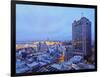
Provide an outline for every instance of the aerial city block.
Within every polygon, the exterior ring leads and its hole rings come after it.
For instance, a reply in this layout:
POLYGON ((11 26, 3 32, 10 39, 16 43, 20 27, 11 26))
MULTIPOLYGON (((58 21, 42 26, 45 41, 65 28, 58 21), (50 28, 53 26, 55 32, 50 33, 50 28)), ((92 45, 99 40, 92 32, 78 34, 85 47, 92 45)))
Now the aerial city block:
MULTIPOLYGON (((66 36, 69 35, 68 38, 63 35, 61 33, 61 37, 54 35, 55 38, 53 38, 53 34, 58 33, 58 35, 60 35, 60 31, 52 32, 52 34, 48 35, 49 33, 49 31, 45 39, 44 34, 42 38, 41 36, 41 39, 34 39, 35 37, 36 36, 39 35, 37 31, 37 34, 38 35, 33 35, 31 39, 25 40, 27 39, 26 36, 29 37, 30 37, 30 35, 28 36, 26 31, 26 34, 22 36, 16 35, 18 40, 17 42, 16 40, 16 73, 31 73, 46 72, 52 72, 63 71, 76 70, 93 69, 95 68, 95 41, 94 36, 92 32, 93 29, 92 28, 93 24, 91 20, 86 16, 86 18, 84 14, 84 16, 82 16, 78 19, 72 20, 70 24, 72 25, 70 25, 71 31, 70 29, 70 34, 66 33, 66 36), (64 40, 63 37, 64 36, 64 40), (43 38, 44 37, 44 40, 43 38), (72 38, 69 38, 70 37, 72 38), (22 40, 19 40, 20 39, 22 40)), ((66 28, 65 31, 68 31, 68 28, 66 24, 65 23, 66 28)), ((27 21, 26 21, 23 23, 29 22, 27 23, 31 23, 31 20, 27 21)), ((17 32, 21 33, 18 26, 17 31, 17 32)), ((33 23, 33 28, 35 28, 34 25, 33 23)), ((31 32, 29 29, 28 31, 31 33, 31 32)), ((42 30, 40 34, 42 33, 43 32, 42 30)), ((40 25, 44 25, 46 24, 42 24, 40 25)), ((50 18, 48 17, 47 17, 48 19, 50 18)), ((58 22, 57 22, 55 23, 60 23, 58 22)), ((22 25, 21 23, 22 27, 24 24, 22 25)), ((50 21, 49 19, 48 21, 50 21)), ((20 21, 22 22, 24 21, 20 21)), ((45 23, 47 23, 46 21, 45 23)), ((17 25, 19 25, 18 23, 17 25)), ((35 29, 37 30, 37 28, 35 29)), ((48 30, 50 30, 49 28, 48 30)), ((34 31, 33 33, 35 33, 34 31)), ((48 29, 48 26, 47 27, 48 29)), ((24 27, 23 28, 24 30, 24 27)), ((27 29, 26 30, 27 32, 27 29)))

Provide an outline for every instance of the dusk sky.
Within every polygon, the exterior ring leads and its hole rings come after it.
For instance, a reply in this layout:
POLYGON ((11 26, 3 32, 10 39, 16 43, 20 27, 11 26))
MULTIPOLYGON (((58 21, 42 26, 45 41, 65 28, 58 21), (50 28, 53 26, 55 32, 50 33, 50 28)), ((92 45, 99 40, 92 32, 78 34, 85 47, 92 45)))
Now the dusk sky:
POLYGON ((16 7, 16 41, 26 41, 43 40, 48 40, 46 39, 55 40, 71 40, 72 38, 72 24, 74 20, 78 20, 83 16, 87 18, 91 21, 92 25, 92 41, 94 37, 94 24, 95 20, 93 19, 95 19, 94 14, 94 9, 84 8, 78 8, 66 7, 46 6, 33 5, 17 4, 16 7))

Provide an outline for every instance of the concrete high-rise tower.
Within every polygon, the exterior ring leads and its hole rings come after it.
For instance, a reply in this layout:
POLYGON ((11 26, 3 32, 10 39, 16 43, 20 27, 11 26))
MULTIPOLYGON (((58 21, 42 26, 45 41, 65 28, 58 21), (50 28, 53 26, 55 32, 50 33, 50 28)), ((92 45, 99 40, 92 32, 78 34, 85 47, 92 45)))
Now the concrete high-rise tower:
POLYGON ((81 19, 77 21, 75 20, 72 24, 72 41, 73 49, 76 51, 82 52, 85 56, 91 56, 92 52, 91 54, 91 22, 89 21, 90 20, 85 17, 82 17, 81 19))

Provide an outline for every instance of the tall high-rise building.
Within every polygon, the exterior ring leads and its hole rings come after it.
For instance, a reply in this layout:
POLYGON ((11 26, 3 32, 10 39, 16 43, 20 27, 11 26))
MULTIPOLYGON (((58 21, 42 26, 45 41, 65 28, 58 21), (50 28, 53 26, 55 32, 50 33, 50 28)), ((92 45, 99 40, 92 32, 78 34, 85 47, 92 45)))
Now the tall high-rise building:
POLYGON ((82 52, 85 56, 91 56, 92 52, 91 54, 91 22, 89 21, 90 20, 85 17, 82 17, 81 19, 77 21, 75 20, 72 24, 72 41, 73 49, 76 51, 82 52))

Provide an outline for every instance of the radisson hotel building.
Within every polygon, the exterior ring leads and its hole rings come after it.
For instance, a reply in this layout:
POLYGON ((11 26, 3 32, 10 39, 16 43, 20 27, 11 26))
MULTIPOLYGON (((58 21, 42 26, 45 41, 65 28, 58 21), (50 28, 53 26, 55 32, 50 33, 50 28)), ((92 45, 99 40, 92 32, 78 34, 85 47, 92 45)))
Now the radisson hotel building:
POLYGON ((92 52, 91 54, 91 22, 89 21, 90 20, 85 17, 81 17, 81 19, 77 21, 75 20, 72 24, 72 39, 73 51, 74 49, 77 53, 78 50, 78 52, 82 52, 85 56, 91 56, 92 52))

